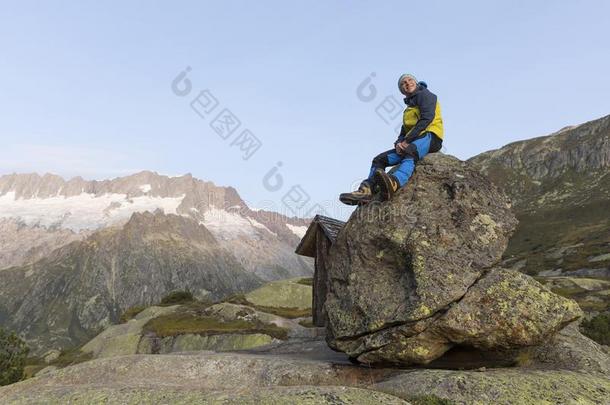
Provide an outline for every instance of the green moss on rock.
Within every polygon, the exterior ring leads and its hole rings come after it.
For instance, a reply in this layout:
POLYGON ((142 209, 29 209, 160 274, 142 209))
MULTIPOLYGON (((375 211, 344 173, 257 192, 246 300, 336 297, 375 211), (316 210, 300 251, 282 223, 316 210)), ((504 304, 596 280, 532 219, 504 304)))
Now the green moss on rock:
POLYGON ((20 397, 9 398, 11 404, 15 405, 37 403, 43 403, 49 405, 62 405, 67 403, 77 405, 118 404, 205 404, 246 405, 275 404, 312 405, 331 405, 350 404, 373 405, 383 404, 392 405, 408 405, 409 403, 399 398, 386 394, 366 389, 337 386, 329 387, 297 386, 295 387, 268 387, 246 390, 230 390, 219 392, 207 392, 203 390, 183 390, 172 388, 157 387, 119 388, 98 387, 60 388, 43 388, 31 393, 25 393, 20 397))
POLYGON ((268 307, 294 308, 305 309, 311 308, 312 300, 312 287, 298 282, 300 280, 284 280, 269 283, 257 289, 245 294, 245 298, 254 305, 268 307))
POLYGON ((139 306, 134 306, 127 309, 120 317, 119 322, 121 323, 125 323, 131 319, 132 319, 146 308, 145 306, 141 306, 137 305, 139 306))
POLYGON ((249 334, 237 334, 201 335, 188 334, 176 336, 171 343, 171 350, 168 352, 181 352, 206 350, 223 351, 243 350, 265 345, 274 342, 274 338, 268 335, 260 333, 251 333, 249 334))
POLYGON ((183 304, 188 303, 194 301, 193 295, 190 291, 186 290, 177 290, 171 292, 162 298, 159 305, 170 305, 183 304))
POLYGON ((226 300, 229 303, 247 306, 262 312, 272 314, 286 318, 291 319, 299 318, 304 317, 311 316, 312 314, 311 308, 282 307, 268 306, 261 305, 257 305, 251 302, 247 299, 245 295, 241 294, 237 294, 230 297, 226 300))
POLYGON ((279 327, 273 324, 267 324, 256 321, 250 321, 237 319, 229 321, 223 321, 211 316, 200 316, 189 313, 177 313, 162 316, 152 319, 144 325, 144 331, 151 332, 159 337, 176 336, 186 334, 197 334, 207 336, 225 334, 229 333, 234 334, 239 334, 262 333, 283 340, 287 339, 287 330, 279 327))
POLYGON ((610 380, 604 377, 569 371, 548 371, 513 369, 499 369, 482 372, 470 371, 427 370, 409 372, 387 380, 373 386, 376 389, 408 400, 419 395, 430 395, 459 404, 480 405, 496 404, 500 405, 529 404, 551 405, 558 404, 603 404, 610 396, 610 380))

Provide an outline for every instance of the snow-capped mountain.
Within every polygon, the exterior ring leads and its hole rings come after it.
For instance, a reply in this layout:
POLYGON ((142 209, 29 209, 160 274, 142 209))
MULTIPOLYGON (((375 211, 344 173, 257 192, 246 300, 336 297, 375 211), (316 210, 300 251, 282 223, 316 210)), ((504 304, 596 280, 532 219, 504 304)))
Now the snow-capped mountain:
POLYGON ((267 280, 312 275, 313 264, 293 252, 308 224, 306 219, 290 218, 275 212, 250 209, 232 187, 219 187, 191 176, 170 177, 151 172, 142 172, 130 176, 102 181, 88 181, 78 178, 67 180, 55 175, 17 174, 0 176, 0 325, 16 331, 25 338, 37 354, 51 348, 61 349, 81 344, 100 328, 117 321, 121 313, 133 306, 154 304, 172 290, 188 289, 198 296, 218 299, 255 288, 267 280))
POLYGON ((265 280, 311 274, 312 264, 293 254, 294 248, 305 231, 309 220, 288 217, 277 213, 250 209, 233 188, 216 186, 212 183, 196 179, 189 174, 177 177, 171 177, 148 171, 144 171, 133 175, 102 181, 90 181, 77 177, 67 180, 53 174, 13 174, 0 177, 0 232, 3 236, 0 240, 0 268, 25 264, 37 260, 65 243, 84 238, 94 231, 113 225, 125 224, 134 213, 162 211, 166 214, 174 214, 190 218, 208 229, 223 247, 230 251, 244 267, 265 280))
POLYGON ((100 329, 118 321, 121 314, 131 307, 157 303, 171 291, 188 289, 198 298, 216 300, 234 294, 249 291, 261 285, 262 280, 242 266, 229 251, 222 247, 206 227, 185 216, 157 212, 136 213, 123 225, 106 227, 93 232, 83 240, 69 243, 31 264, 3 269, 0 274, 0 326, 16 331, 26 340, 34 353, 41 354, 50 348, 61 349, 77 346, 86 341, 100 329))

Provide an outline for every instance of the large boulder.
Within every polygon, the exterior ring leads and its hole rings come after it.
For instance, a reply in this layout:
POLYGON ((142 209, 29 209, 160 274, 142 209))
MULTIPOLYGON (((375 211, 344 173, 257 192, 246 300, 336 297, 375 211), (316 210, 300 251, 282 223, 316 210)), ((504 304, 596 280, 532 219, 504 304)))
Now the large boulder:
POLYGON ((280 341, 264 332, 263 328, 259 334, 254 325, 279 328, 286 331, 286 337, 307 338, 313 333, 298 323, 300 319, 290 319, 256 310, 247 306, 223 302, 195 310, 196 316, 190 319, 196 323, 198 316, 219 322, 235 325, 239 322, 242 327, 226 333, 215 331, 208 332, 203 328, 197 331, 189 331, 189 323, 183 324, 184 332, 177 330, 169 336, 157 336, 154 332, 147 330, 146 326, 149 322, 163 318, 168 323, 179 321, 194 311, 187 306, 176 305, 167 307, 154 306, 147 308, 125 323, 110 326, 82 347, 80 351, 88 354, 93 358, 100 358, 134 354, 163 354, 179 352, 205 350, 223 351, 248 349, 280 341))
POLYGON ((540 344, 545 339, 582 315, 581 311, 576 302, 554 294, 532 278, 519 272, 503 269, 493 269, 471 287, 465 296, 442 316, 434 326, 435 330, 452 342, 458 344, 466 344, 481 349, 490 349, 524 347, 540 344))
POLYGON ((545 343, 539 346, 534 346, 524 350, 519 355, 519 359, 522 365, 542 369, 560 369, 603 374, 610 377, 610 359, 608 346, 600 345, 599 344, 580 333, 576 322, 564 328, 545 343))
POLYGON ((311 346, 293 342, 295 352, 282 348, 277 352, 267 350, 258 354, 205 352, 159 355, 135 355, 98 359, 57 370, 14 384, 0 388, 0 403, 5 404, 157 404, 162 403, 251 404, 385 404, 409 402, 415 404, 492 404, 503 405, 526 404, 606 404, 610 393, 610 380, 605 376, 572 371, 552 370, 497 369, 480 371, 414 369, 410 370, 358 367, 335 358, 325 359, 318 357, 324 348, 316 344, 311 346))
POLYGON ((472 347, 482 350, 511 350, 542 343, 567 324, 578 319, 582 314, 576 303, 552 293, 533 279, 517 272, 494 267, 499 261, 517 222, 510 210, 510 202, 493 184, 466 163, 449 156, 435 153, 421 162, 408 185, 399 191, 390 202, 368 204, 355 211, 331 248, 328 260, 328 294, 325 308, 328 314, 328 345, 359 361, 369 363, 426 364, 439 357, 455 345, 472 347))
POLYGON ((159 316, 169 315, 177 312, 180 307, 179 305, 175 305, 166 307, 152 306, 147 308, 139 313, 132 319, 124 323, 110 326, 80 348, 80 352, 88 353, 94 358, 110 357, 122 355, 126 355, 138 353, 138 348, 142 338, 144 325, 151 320, 159 316))

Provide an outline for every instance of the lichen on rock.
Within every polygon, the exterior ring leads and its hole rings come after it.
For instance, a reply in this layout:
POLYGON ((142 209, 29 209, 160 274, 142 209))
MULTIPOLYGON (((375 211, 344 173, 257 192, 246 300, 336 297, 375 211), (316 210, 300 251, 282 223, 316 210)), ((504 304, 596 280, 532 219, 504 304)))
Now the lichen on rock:
POLYGON ((360 207, 354 212, 332 247, 328 257, 329 291, 325 307, 328 315, 327 342, 331 348, 344 352, 361 362, 407 365, 430 363, 456 345, 491 351, 506 350, 511 356, 520 349, 543 343, 568 324, 581 318, 582 312, 575 302, 555 294, 530 277, 517 272, 496 267, 516 226, 516 220, 510 209, 509 200, 492 183, 469 165, 450 156, 435 154, 422 161, 408 184, 389 201, 360 207))

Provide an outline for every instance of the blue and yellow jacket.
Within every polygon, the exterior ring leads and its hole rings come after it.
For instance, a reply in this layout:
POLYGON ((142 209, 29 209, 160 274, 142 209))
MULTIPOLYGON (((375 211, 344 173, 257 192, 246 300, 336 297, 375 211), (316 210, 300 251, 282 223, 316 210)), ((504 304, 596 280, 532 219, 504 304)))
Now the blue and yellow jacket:
POLYGON ((417 90, 413 93, 408 95, 404 100, 407 107, 403 114, 403 123, 398 141, 405 140, 410 143, 415 139, 427 132, 433 132, 442 142, 444 132, 440 106, 436 95, 430 92, 423 82, 418 85, 417 90))

